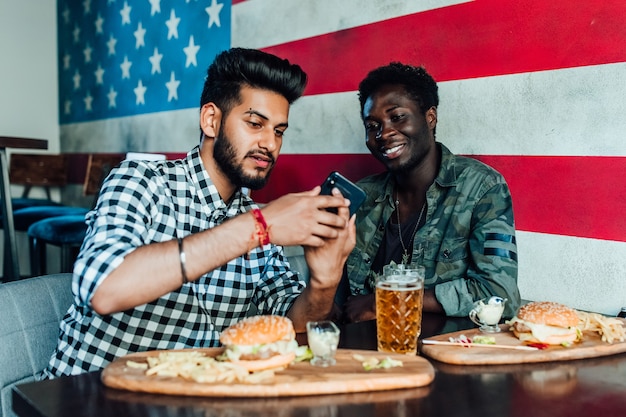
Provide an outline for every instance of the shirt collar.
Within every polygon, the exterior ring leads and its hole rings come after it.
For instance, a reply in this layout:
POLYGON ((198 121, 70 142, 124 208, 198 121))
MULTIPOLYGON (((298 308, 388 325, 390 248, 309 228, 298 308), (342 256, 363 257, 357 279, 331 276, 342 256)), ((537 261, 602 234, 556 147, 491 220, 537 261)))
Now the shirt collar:
POLYGON ((208 172, 205 168, 200 155, 199 145, 189 151, 185 159, 192 185, 191 189, 193 197, 200 200, 202 207, 204 207, 205 214, 217 222, 220 223, 227 218, 238 214, 244 212, 246 207, 252 204, 251 198, 244 193, 240 187, 236 190, 230 203, 228 204, 222 199, 215 185, 209 176, 208 172))

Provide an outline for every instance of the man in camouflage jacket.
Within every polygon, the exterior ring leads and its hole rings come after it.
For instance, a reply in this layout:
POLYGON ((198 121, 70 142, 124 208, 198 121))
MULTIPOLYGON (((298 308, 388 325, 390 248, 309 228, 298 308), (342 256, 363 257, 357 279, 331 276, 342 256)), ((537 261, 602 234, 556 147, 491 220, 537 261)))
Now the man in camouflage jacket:
POLYGON ((426 271, 424 311, 440 312, 452 316, 467 316, 475 301, 493 295, 508 299, 504 316, 512 317, 521 303, 517 284, 517 254, 512 202, 508 186, 502 175, 490 167, 474 159, 455 155, 435 139, 438 99, 436 83, 424 69, 396 63, 371 71, 359 85, 359 95, 366 134, 366 143, 371 153, 387 167, 387 172, 368 177, 357 183, 367 193, 367 198, 357 213, 357 243, 346 263, 347 276, 349 280, 349 295, 344 305, 345 294, 338 293, 337 301, 344 306, 344 316, 349 322, 375 318, 373 283, 383 266, 392 263, 410 262, 423 265, 426 271))

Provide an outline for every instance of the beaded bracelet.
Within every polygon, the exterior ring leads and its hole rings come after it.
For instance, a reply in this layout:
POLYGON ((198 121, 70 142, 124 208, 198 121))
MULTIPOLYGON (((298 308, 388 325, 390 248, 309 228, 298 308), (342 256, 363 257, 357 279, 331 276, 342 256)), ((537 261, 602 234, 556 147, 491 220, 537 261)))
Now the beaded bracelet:
POLYGON ((252 240, 258 240, 259 245, 263 246, 270 243, 270 238, 269 229, 260 209, 256 208, 251 210, 255 221, 255 231, 252 236, 252 240))
POLYGON ((178 238, 179 259, 180 263, 180 267, 182 276, 182 280, 183 284, 189 283, 188 282, 188 278, 186 272, 186 255, 183 248, 183 238, 178 238))

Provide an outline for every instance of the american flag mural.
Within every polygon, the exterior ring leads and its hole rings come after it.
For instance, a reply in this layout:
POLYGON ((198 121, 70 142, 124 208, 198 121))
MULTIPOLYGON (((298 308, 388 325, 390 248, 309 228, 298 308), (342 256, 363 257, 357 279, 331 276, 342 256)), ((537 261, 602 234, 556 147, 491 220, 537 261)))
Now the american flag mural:
POLYGON ((71 127, 81 126, 86 127, 103 126, 114 141, 106 145, 102 143, 96 146, 111 146, 112 152, 121 147, 145 148, 145 141, 138 143, 133 142, 145 125, 149 125, 151 119, 162 117, 163 113, 198 107, 200 94, 207 67, 212 61, 216 54, 230 47, 230 2, 214 0, 205 1, 191 0, 170 1, 164 0, 110 0, 94 1, 58 0, 59 108, 61 125, 69 128, 68 143, 85 133, 77 134, 71 127), (133 121, 132 116, 140 116, 144 123, 133 121), (101 121, 93 126, 83 122, 101 121))
MULTIPOLYGON (((321 182, 330 170, 337 169, 353 179, 382 169, 366 149, 356 93, 357 85, 369 70, 394 60, 424 66, 440 84, 440 100, 437 139, 457 153, 475 157, 495 167, 506 177, 513 195, 520 261, 519 286, 524 299, 560 301, 577 308, 615 314, 626 302, 626 80, 626 3, 622 0, 585 1, 575 0, 477 0, 473 1, 433 0, 410 1, 402 0, 233 0, 231 4, 222 0, 221 29, 230 25, 230 45, 259 48, 297 62, 311 77, 304 97, 293 105, 281 155, 269 185, 254 196, 263 202, 286 192, 307 189, 321 182)), ((141 151, 184 152, 198 142, 197 108, 163 107, 141 114, 133 112, 110 119, 75 118, 62 125, 61 146, 67 151, 141 151)), ((159 2, 164 21, 174 5, 194 8, 198 26, 209 31, 207 9, 213 1, 159 2)), ((203 74, 184 77, 197 84, 187 93, 193 97, 191 107, 198 101, 203 74)), ((136 79, 127 91, 129 103, 136 106, 136 79)), ((211 37, 194 37, 194 42, 203 48, 213 41, 211 37)), ((151 1, 132 1, 132 7, 150 9, 151 1)), ((140 18, 131 16, 130 28, 136 32, 140 18)), ((125 3, 118 0, 106 5, 121 10, 125 3)), ((169 106, 166 89, 158 105, 169 106)), ((205 71, 209 58, 198 63, 198 71, 205 71)), ((178 66, 185 67, 186 55, 178 57, 178 66)), ((172 72, 163 68, 162 85, 172 72)), ((153 45, 144 51, 147 60, 154 52, 153 45)), ((126 47, 136 47, 134 35, 126 47)), ((128 60, 137 59, 129 49, 128 60)))

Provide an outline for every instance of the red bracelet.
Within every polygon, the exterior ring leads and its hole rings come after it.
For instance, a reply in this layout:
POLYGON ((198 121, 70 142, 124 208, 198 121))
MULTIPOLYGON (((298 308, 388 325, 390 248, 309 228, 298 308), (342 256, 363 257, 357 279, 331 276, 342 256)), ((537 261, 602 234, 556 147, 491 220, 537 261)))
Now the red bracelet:
POLYGON ((253 240, 256 238, 261 246, 265 245, 270 243, 270 238, 269 229, 260 209, 256 208, 251 210, 255 221, 255 232, 252 237, 253 240))

